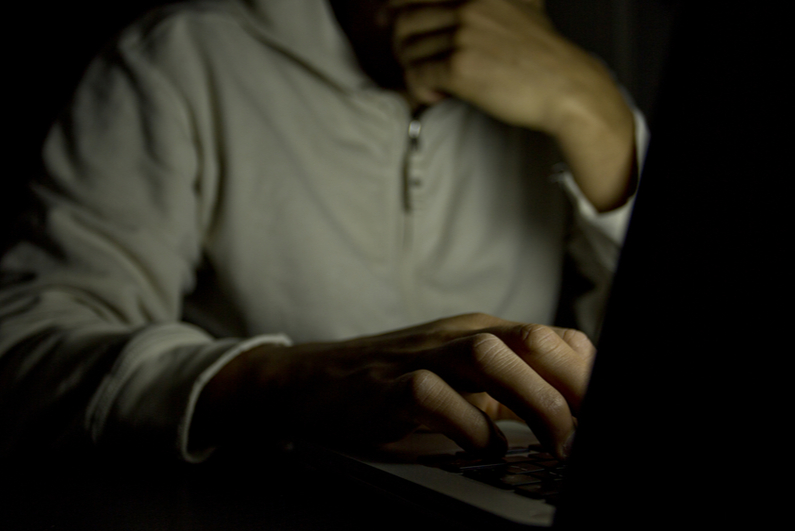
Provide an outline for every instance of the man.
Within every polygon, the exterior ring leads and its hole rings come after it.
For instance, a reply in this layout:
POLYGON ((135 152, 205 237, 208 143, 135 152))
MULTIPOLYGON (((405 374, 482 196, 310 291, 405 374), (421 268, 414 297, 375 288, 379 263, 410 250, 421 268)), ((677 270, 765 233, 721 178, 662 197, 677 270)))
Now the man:
MULTIPOLYGON (((149 454, 176 449, 185 460, 202 460, 211 448, 280 435, 299 436, 318 431, 337 444, 372 444, 398 439, 422 425, 446 434, 467 450, 501 452, 506 444, 492 418, 518 415, 561 457, 567 456, 594 349, 583 333, 524 322, 549 323, 554 315, 566 246, 604 294, 633 189, 639 127, 610 76, 598 62, 558 35, 545 17, 542 2, 527 0, 334 0, 231 0, 200 2, 156 12, 123 35, 116 49, 92 65, 67 117, 55 126, 43 150, 49 176, 36 186, 42 209, 30 235, 5 257, 2 299, 3 413, 8 430, 3 446, 92 444, 149 454), (572 169, 547 178, 561 159, 572 169)), ((583 300, 584 326, 596 330, 598 299, 583 300)))

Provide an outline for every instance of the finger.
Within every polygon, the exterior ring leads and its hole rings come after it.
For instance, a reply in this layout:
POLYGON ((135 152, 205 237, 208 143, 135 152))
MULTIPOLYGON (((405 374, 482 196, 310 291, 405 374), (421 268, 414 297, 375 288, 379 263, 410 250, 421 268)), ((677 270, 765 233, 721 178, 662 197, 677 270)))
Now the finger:
POLYGON ((478 331, 486 328, 512 326, 523 324, 513 321, 509 321, 486 313, 472 312, 433 321, 428 324, 434 332, 443 331, 463 331, 465 332, 478 331))
POLYGON ((406 41, 421 35, 430 34, 450 30, 458 25, 458 16, 451 3, 446 5, 433 5, 412 9, 404 9, 399 11, 394 15, 393 36, 393 42, 398 48, 406 41))
MULTIPOLYGON (((424 12, 436 11, 438 15, 444 16, 447 21, 445 26, 459 25, 465 21, 478 25, 485 24, 493 27, 493 21, 501 19, 505 22, 515 21, 518 15, 528 16, 545 26, 550 26, 551 24, 545 12, 544 2, 536 0, 499 0, 495 1, 475 0, 392 0, 387 7, 394 21, 401 16, 411 16, 415 14, 421 19, 425 18, 424 12)), ((423 31, 434 31, 430 27, 423 31)))
POLYGON ((414 63, 416 63, 434 58, 440 58, 453 50, 454 42, 454 35, 450 32, 439 32, 413 39, 406 42, 395 50, 395 54, 400 64, 406 67, 414 63))
POLYGON ((503 341, 493 334, 477 334, 472 345, 475 358, 481 366, 480 372, 487 378, 486 391, 501 403, 505 404, 523 418, 547 447, 552 448, 559 457, 567 458, 569 441, 574 431, 575 426, 572 412, 567 399, 555 385, 555 381, 550 381, 531 366, 503 341))
POLYGON ((415 89, 419 93, 425 90, 430 90, 449 95, 455 96, 476 106, 484 100, 488 100, 489 96, 494 91, 491 85, 496 74, 495 69, 495 62, 486 47, 456 45, 451 53, 405 66, 404 75, 407 87, 415 89))
POLYGON ((467 0, 389 0, 388 4, 391 9, 398 10, 408 7, 417 6, 440 5, 458 5, 463 3, 467 0))
POLYGON ((572 329, 531 324, 510 323, 510 325, 482 329, 480 332, 492 333, 505 342, 510 349, 518 355, 565 397, 575 415, 578 413, 590 376, 596 349, 588 337, 580 331, 572 329))
POLYGON ((517 326, 507 329, 491 331, 505 342, 507 346, 564 396, 576 415, 578 412, 587 387, 591 369, 591 358, 588 354, 587 346, 579 343, 584 342, 590 343, 583 334, 575 332, 571 333, 563 329, 556 329, 540 325, 531 324, 517 326), (579 346, 580 352, 576 351, 563 336, 579 346))
POLYGON ((479 409, 485 413, 493 420, 512 420, 524 422, 522 418, 507 407, 489 395, 488 393, 483 392, 481 393, 462 393, 465 399, 479 409))
MULTIPOLYGON (((473 313, 462 314, 430 322, 421 327, 423 332, 437 335, 443 332, 447 339, 450 340, 474 333, 487 332, 495 330, 517 328, 524 326, 534 326, 528 323, 506 320, 489 314, 473 312, 473 313)), ((586 359, 591 359, 597 350, 586 334, 578 330, 553 326, 547 327, 552 330, 571 346, 576 352, 586 359)))
POLYGON ((496 334, 480 333, 453 342, 434 353, 429 353, 428 364, 438 364, 436 370, 442 373, 447 381, 456 388, 471 392, 484 391, 509 408, 526 421, 541 442, 564 459, 568 452, 567 445, 574 429, 574 421, 566 398, 510 348, 496 334))
POLYGON ((423 104, 430 105, 436 103, 447 95, 455 94, 450 81, 450 66, 448 61, 440 59, 428 60, 406 65, 404 75, 406 86, 408 90, 417 101, 423 104))
POLYGON ((401 376, 393 385, 398 395, 398 403, 411 415, 412 420, 446 436, 458 444, 466 451, 492 453, 498 455, 504 454, 507 448, 507 439, 486 414, 471 404, 435 373, 427 370, 418 370, 401 376))
POLYGON ((568 328, 554 327, 549 327, 559 336, 578 354, 590 363, 591 363, 596 353, 596 348, 586 334, 578 330, 568 328))

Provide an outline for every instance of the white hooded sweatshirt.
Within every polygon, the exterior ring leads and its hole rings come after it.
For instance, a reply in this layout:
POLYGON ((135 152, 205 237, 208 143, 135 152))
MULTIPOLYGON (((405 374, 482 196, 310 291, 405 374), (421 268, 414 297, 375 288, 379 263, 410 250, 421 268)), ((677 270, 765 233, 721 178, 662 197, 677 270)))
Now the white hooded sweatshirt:
MULTIPOLYGON (((204 384, 231 358, 255 344, 337 340, 391 330, 473 310, 520 322, 552 323, 557 308, 564 256, 568 252, 595 287, 576 303, 582 328, 594 333, 632 205, 598 215, 560 166, 554 144, 543 135, 505 125, 452 98, 426 109, 417 122, 399 94, 378 88, 362 73, 330 7, 322 0, 209 0, 162 8, 133 25, 90 67, 70 107, 53 128, 43 149, 47 174, 34 185, 41 206, 23 239, 3 259, 0 298, 0 377, 1 451, 88 443, 139 453, 176 453, 186 460, 202 460, 208 450, 189 451, 188 433, 194 404, 204 384)), ((638 118, 638 146, 645 146, 643 122, 638 118)))

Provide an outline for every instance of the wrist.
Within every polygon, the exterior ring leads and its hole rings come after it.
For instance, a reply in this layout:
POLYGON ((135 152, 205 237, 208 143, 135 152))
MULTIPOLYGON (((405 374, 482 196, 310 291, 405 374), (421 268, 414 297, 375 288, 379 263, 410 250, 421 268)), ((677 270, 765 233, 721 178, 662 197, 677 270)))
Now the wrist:
POLYGON ((270 365, 273 358, 271 354, 286 347, 276 344, 261 344, 240 353, 223 366, 205 385, 202 389, 195 406, 190 429, 190 448, 207 448, 221 446, 230 441, 243 439, 250 424, 252 404, 264 402, 257 396, 274 387, 267 383, 270 365))
POLYGON ((636 187, 637 175, 634 115, 616 88, 617 96, 613 94, 613 101, 602 100, 598 105, 579 98, 571 98, 561 105, 556 128, 551 134, 558 144, 580 189, 598 212, 606 212, 621 206, 630 198, 636 187))

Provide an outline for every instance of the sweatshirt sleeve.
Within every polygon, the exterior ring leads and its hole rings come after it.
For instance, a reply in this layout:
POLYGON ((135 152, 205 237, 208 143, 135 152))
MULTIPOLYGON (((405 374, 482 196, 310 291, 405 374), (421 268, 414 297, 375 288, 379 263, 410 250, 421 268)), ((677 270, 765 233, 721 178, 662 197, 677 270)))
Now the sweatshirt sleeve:
MULTIPOLYGON (((561 164, 554 178, 560 181, 573 206, 573 220, 568 238, 567 252, 572 258, 580 277, 587 280, 588 288, 575 298, 572 309, 577 325, 595 340, 598 336, 614 273, 617 266, 620 252, 629 223, 634 203, 634 195, 622 206, 609 212, 599 213, 581 192, 568 168, 561 164)), ((639 178, 642 170, 649 138, 649 132, 645 119, 639 111, 634 110, 635 130, 636 164, 639 178)))
POLYGON ((193 289, 204 236, 211 219, 214 192, 200 166, 189 107, 145 54, 136 53, 139 42, 97 60, 90 67, 69 109, 52 128, 43 150, 44 174, 32 184, 36 203, 15 246, 3 258, 0 285, 0 452, 7 454, 93 445, 109 449, 114 453, 178 455, 187 460, 200 460, 204 454, 188 452, 188 431, 193 405, 204 383, 230 358, 258 342, 289 343, 283 335, 261 336, 246 340, 212 338, 208 333, 180 321, 182 297, 193 289))

